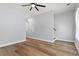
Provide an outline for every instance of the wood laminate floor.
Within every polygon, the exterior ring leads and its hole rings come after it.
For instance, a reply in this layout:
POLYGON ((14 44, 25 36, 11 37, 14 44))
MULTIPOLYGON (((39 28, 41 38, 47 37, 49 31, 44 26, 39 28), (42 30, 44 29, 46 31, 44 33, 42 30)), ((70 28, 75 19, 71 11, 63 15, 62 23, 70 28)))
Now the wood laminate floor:
POLYGON ((74 43, 69 42, 59 41, 58 40, 53 43, 46 42, 42 41, 29 38, 27 38, 27 41, 19 43, 5 47, 0 48, 0 55, 3 56, 78 56, 78 53, 74 44, 74 43))

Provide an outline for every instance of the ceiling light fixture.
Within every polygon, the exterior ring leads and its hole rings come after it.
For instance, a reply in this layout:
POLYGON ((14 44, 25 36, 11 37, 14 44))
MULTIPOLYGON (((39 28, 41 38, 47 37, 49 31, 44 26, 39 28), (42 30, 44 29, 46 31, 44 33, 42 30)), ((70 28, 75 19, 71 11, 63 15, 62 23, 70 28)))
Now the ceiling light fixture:
POLYGON ((31 5, 34 9, 35 5, 34 4, 31 5))
POLYGON ((27 6, 31 6, 30 9, 31 12, 32 8, 34 8, 38 11, 40 10, 36 7, 38 6, 39 7, 47 7, 45 5, 41 5, 36 3, 30 3, 26 5, 20 5, 24 7, 25 6, 26 7, 27 6))

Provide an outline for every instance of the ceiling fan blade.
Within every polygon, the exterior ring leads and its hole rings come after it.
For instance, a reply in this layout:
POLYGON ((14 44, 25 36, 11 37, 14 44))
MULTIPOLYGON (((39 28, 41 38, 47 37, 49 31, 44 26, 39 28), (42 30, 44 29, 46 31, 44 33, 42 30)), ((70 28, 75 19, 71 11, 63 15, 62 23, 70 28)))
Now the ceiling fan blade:
POLYGON ((36 4, 36 6, 45 7, 47 6, 41 5, 36 4))
POLYGON ((32 8, 32 6, 30 9, 31 12, 32 8))
POLYGON ((36 10, 39 11, 39 10, 35 5, 36 10))
POLYGON ((31 6, 31 4, 27 4, 29 5, 20 5, 23 6, 31 6))

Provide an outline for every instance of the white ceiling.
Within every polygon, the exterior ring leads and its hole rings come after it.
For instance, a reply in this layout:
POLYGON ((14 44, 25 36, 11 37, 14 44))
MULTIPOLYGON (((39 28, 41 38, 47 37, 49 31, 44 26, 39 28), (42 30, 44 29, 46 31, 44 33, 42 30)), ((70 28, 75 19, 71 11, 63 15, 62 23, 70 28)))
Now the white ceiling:
MULTIPOLYGON (((38 3, 47 6, 45 8, 42 8, 42 7, 38 7, 39 10, 39 12, 34 8, 31 11, 28 10, 30 9, 30 6, 27 6, 27 7, 23 7, 21 5, 23 5, 23 3, 16 3, 16 4, 15 3, 5 4, 5 3, 0 4, 0 8, 4 8, 2 6, 7 6, 8 8, 15 8, 15 9, 18 9, 20 11, 26 14, 25 15, 26 17, 35 16, 39 14, 52 10, 54 12, 54 14, 62 13, 62 12, 66 12, 67 11, 75 9, 75 6, 76 4, 75 3, 71 3, 71 5, 68 6, 66 4, 68 3, 38 3)), ((25 3, 24 4, 25 4, 25 3)), ((27 4, 27 3, 26 3, 27 4)))
POLYGON ((69 6, 65 5, 68 3, 38 3, 46 6, 45 8, 39 7, 38 6, 39 12, 34 8, 30 11, 29 12, 30 7, 27 6, 22 8, 26 9, 25 10, 28 17, 31 16, 35 16, 42 13, 52 10, 54 13, 55 14, 61 13, 64 12, 75 9, 75 5, 77 4, 73 3, 72 2, 69 6))

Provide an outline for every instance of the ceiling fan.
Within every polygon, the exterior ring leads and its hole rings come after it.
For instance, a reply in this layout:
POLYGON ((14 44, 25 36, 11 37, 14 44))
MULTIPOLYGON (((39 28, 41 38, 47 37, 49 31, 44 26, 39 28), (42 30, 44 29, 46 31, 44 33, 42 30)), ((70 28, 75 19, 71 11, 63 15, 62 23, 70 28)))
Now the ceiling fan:
POLYGON ((30 10, 31 12, 32 8, 35 8, 38 12, 39 10, 37 7, 37 6, 42 7, 47 7, 45 5, 41 5, 36 3, 30 3, 26 5, 22 5, 20 6, 26 7, 27 6, 31 6, 30 10))

